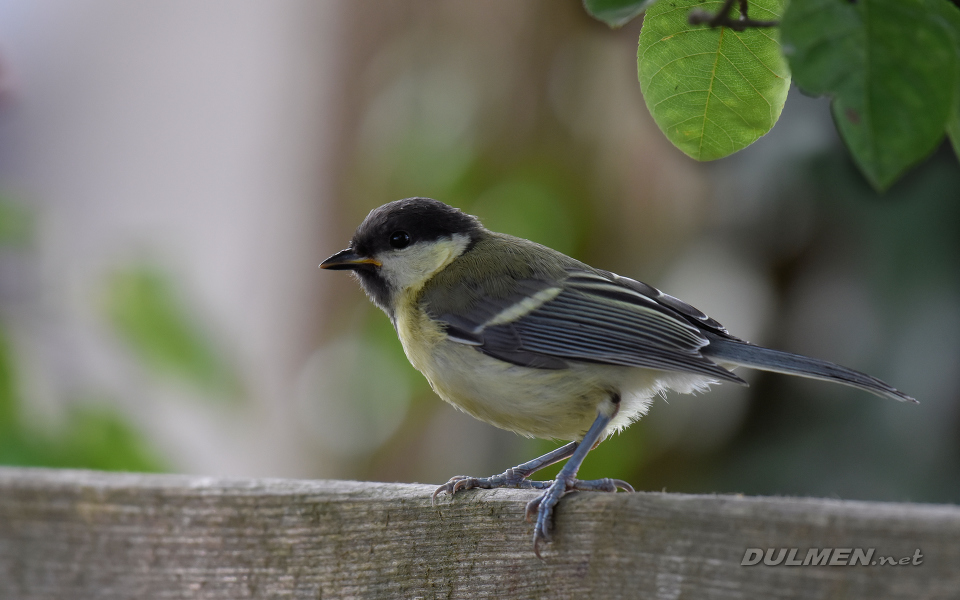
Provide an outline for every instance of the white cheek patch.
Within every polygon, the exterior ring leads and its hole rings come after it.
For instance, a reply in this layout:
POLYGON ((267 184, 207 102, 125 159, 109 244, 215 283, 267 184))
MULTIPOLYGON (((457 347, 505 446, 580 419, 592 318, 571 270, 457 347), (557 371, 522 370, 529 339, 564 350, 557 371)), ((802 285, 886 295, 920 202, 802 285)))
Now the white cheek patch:
POLYGON ((402 250, 386 252, 376 257, 382 264, 380 271, 381 275, 394 290, 403 290, 418 289, 429 279, 466 250, 470 240, 468 236, 455 233, 451 238, 430 242, 418 242, 402 250))

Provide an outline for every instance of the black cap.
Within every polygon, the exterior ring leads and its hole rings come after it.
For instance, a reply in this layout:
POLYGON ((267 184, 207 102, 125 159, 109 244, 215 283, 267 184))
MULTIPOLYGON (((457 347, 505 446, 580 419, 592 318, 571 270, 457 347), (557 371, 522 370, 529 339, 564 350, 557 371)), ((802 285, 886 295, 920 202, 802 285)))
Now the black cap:
POLYGON ((456 234, 467 235, 472 239, 483 229, 478 219, 442 202, 428 198, 416 197, 390 202, 371 211, 358 228, 352 239, 350 247, 358 255, 372 257, 383 251, 391 249, 391 236, 399 232, 406 233, 409 237, 409 243, 430 242, 456 234))

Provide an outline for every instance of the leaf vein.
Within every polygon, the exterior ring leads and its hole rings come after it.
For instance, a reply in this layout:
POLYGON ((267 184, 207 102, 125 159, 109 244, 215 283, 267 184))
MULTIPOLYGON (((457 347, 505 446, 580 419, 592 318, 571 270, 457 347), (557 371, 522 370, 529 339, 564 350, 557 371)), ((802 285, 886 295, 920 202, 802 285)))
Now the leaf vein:
POLYGON ((741 44, 756 60, 762 66, 773 75, 778 78, 782 78, 782 76, 778 74, 769 67, 740 37, 741 36, 735 36, 741 44))
MULTIPOLYGON (((717 100, 743 121, 744 124, 749 128, 753 128, 753 124, 748 120, 738 111, 724 101, 722 97, 718 94, 714 94, 717 100)), ((740 99, 727 84, 718 78, 717 81, 723 85, 727 89, 731 91, 731 94, 740 99)))
POLYGON ((716 78, 716 74, 717 68, 721 54, 722 47, 725 28, 721 28, 716 53, 716 57, 712 68, 710 80, 710 85, 704 107, 703 122, 701 126, 701 131, 699 143, 697 151, 697 159, 703 156, 703 143, 705 136, 705 131, 709 109, 710 100, 712 93, 713 83, 716 78))
MULTIPOLYGON (((772 116, 774 109, 768 99, 761 93, 750 79, 738 68, 736 64, 725 55, 720 54, 730 63, 731 66, 740 76, 768 106, 770 114, 772 116)), ((744 101, 741 97, 734 92, 725 82, 723 82, 725 87, 739 100, 744 101)))
POLYGON ((676 93, 666 97, 662 99, 655 104, 651 108, 651 110, 656 108, 662 103, 673 98, 683 95, 693 93, 702 93, 706 92, 709 93, 709 89, 697 89, 693 90, 688 90, 681 92, 676 93))
POLYGON ((648 80, 651 84, 655 77, 661 73, 665 68, 676 62, 689 58, 696 56, 707 55, 711 54, 711 52, 702 52, 678 57, 666 63, 660 67, 657 71, 650 75, 648 80))
POLYGON ((682 34, 696 33, 705 31, 702 29, 690 29, 686 30, 682 30, 674 33, 668 36, 662 38, 656 41, 651 44, 645 49, 643 55, 639 56, 640 60, 644 60, 647 52, 657 45, 663 43, 667 41, 671 41, 678 36, 682 34))
MULTIPOLYGON (((703 122, 709 122, 726 135, 726 137, 730 140, 731 144, 735 144, 733 137, 718 123, 710 119, 705 118, 703 122)), ((701 146, 702 144, 702 138, 701 140, 701 146)))

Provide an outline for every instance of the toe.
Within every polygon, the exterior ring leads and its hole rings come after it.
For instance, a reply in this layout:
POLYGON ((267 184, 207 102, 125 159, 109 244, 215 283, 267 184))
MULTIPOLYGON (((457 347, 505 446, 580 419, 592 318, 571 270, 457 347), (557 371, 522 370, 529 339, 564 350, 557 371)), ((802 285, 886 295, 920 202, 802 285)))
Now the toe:
POLYGON ((526 516, 528 521, 536 511, 536 520, 534 528, 534 552, 540 558, 540 547, 542 543, 550 543, 552 540, 554 509, 562 496, 566 494, 572 481, 564 481, 558 479, 540 496, 529 503, 526 508, 526 516))
POLYGON ((532 500, 526 505, 524 518, 528 522, 532 522, 534 517, 538 512, 539 508, 544 496, 542 495, 532 500))
POLYGON ((552 510, 546 509, 541 502, 540 509, 534 529, 534 538, 533 543, 534 547, 534 551, 537 557, 542 559, 540 550, 542 545, 552 541, 552 510))
POLYGON ((452 484, 452 488, 451 495, 455 495, 457 492, 472 489, 478 486, 479 482, 477 478, 473 477, 462 477, 452 484))
POLYGON ((435 506, 437 497, 440 493, 448 493, 452 494, 452 490, 450 488, 450 483, 439 486, 434 491, 431 498, 431 502, 432 506, 435 506))
POLYGON ((476 480, 476 478, 459 475, 452 477, 444 484, 440 486, 433 492, 431 502, 435 506, 437 497, 440 493, 445 493, 452 496, 457 492, 463 489, 469 489, 474 486, 464 487, 463 482, 471 479, 476 480))
POLYGON ((535 530, 534 537, 533 546, 534 552, 537 558, 543 560, 540 550, 540 546, 542 539, 539 534, 539 530, 535 530))

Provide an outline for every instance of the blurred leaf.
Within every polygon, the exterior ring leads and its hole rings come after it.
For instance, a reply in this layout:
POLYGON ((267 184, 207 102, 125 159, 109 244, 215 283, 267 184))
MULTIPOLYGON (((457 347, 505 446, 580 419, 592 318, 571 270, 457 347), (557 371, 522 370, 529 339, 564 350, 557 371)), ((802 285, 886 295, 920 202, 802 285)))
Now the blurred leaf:
POLYGON ((366 316, 360 327, 361 333, 361 343, 377 347, 377 351, 385 354, 384 362, 389 362, 391 365, 390 369, 396 369, 404 372, 405 384, 412 386, 413 394, 427 393, 432 391, 425 377, 410 364, 391 322, 381 311, 370 305, 364 307, 366 316))
POLYGON ((225 359, 203 334, 200 326, 193 321, 167 277, 151 267, 137 267, 114 273, 108 281, 106 311, 116 330, 131 347, 146 367, 158 374, 176 377, 206 392, 211 392, 227 398, 235 398, 239 392, 239 379, 228 367, 225 359))
POLYGON ((612 28, 619 28, 645 11, 655 0, 583 0, 584 9, 593 17, 605 23, 612 28))
POLYGON ((546 186, 534 180, 520 178, 502 182, 482 193, 468 211, 479 217, 486 227, 496 231, 532 240, 568 254, 574 253, 582 236, 565 203, 546 186))
MULTIPOLYGON (((752 28, 740 33, 727 28, 693 27, 686 21, 691 8, 714 12, 721 8, 722 2, 703 2, 699 0, 677 0, 656 3, 647 11, 641 32, 638 51, 638 76, 646 105, 657 124, 671 142, 691 158, 704 161, 722 158, 746 147, 768 132, 777 121, 784 105, 790 82, 790 72, 780 50, 777 28, 752 28)), ((783 12, 784 0, 752 0, 750 4, 751 17, 758 20, 778 20, 783 12)))
POLYGON ((164 470, 162 463, 153 452, 148 449, 140 433, 134 430, 122 415, 110 407, 82 404, 72 408, 68 415, 67 426, 57 437, 46 466, 66 468, 83 468, 114 471, 158 472, 164 470))
POLYGON ((951 35, 953 48, 955 54, 954 89, 954 96, 947 124, 946 131, 956 156, 960 160, 960 10, 954 5, 947 2, 941 2, 937 5, 940 7, 939 15, 944 18, 946 28, 951 35))
POLYGON ((358 456, 371 453, 394 434, 403 422, 411 401, 412 377, 419 377, 402 354, 398 356, 391 347, 399 344, 387 346, 360 337, 348 336, 329 343, 311 358, 302 378, 304 406, 302 414, 303 424, 311 428, 315 437, 328 452, 343 456, 358 456))
POLYGON ((54 434, 22 428, 15 428, 0 437, 0 464, 23 466, 37 466, 57 468, 79 468, 118 471, 157 472, 166 470, 162 462, 143 440, 142 435, 131 427, 123 416, 114 410, 106 407, 79 406, 70 410, 64 428, 54 434))
POLYGON ((15 370, 9 343, 0 326, 0 464, 27 466, 142 471, 161 471, 162 463, 144 444, 141 436, 128 425, 122 415, 107 407, 76 406, 69 411, 63 429, 54 435, 27 427, 19 418, 19 403, 15 370))
POLYGON ((4 329, 0 325, 0 439, 12 431, 16 424, 18 416, 16 390, 16 381, 12 353, 4 329))
MULTIPOLYGON (((578 472, 578 477, 583 480, 606 478, 616 478, 630 481, 648 459, 648 454, 645 444, 645 440, 640 428, 635 425, 629 433, 625 431, 609 437, 591 451, 578 472)), ((553 440, 534 439, 526 442, 525 456, 538 456, 551 451, 562 445, 553 440)), ((537 471, 533 479, 545 480, 554 479, 564 464, 562 462, 537 471)))
POLYGON ((952 145, 954 152, 958 159, 960 159, 960 91, 958 91, 958 98, 953 109, 950 120, 948 121, 946 130, 952 145))
POLYGON ((595 191, 584 185, 589 181, 582 176, 582 166, 589 157, 570 152, 575 145, 561 140, 544 137, 538 140, 538 146, 505 160, 498 154, 484 154, 451 193, 451 202, 478 216, 485 226, 493 230, 529 239, 577 257, 583 252, 594 223, 595 191))
POLYGON ((381 168, 387 169, 392 185, 399 190, 399 196, 406 197, 418 195, 425 195, 433 197, 443 197, 475 158, 473 149, 467 144, 455 145, 451 147, 438 147, 429 135, 420 131, 411 131, 408 136, 395 146, 384 150, 390 150, 389 159, 383 161, 381 168))
POLYGON ((854 3, 831 0, 802 0, 791 3, 782 21, 784 48, 798 85, 809 93, 833 96, 832 112, 839 131, 858 165, 873 186, 879 189, 886 189, 909 167, 930 153, 942 138, 956 88, 956 54, 949 29, 941 15, 950 8, 945 0, 860 0, 854 3))
MULTIPOLYGON (((862 255, 861 261, 869 265, 864 274, 875 288, 873 296, 880 305, 899 306, 901 310, 914 310, 918 290, 947 289, 960 285, 960 272, 957 268, 960 246, 956 223, 960 222, 960 204, 957 200, 957 191, 960 187, 960 173, 954 157, 945 147, 907 175, 887 192, 882 202, 878 202, 878 195, 858 173, 850 162, 832 152, 816 157, 810 164, 810 180, 816 182, 813 197, 824 212, 825 221, 835 224, 862 255)), ((903 315, 890 315, 890 323, 901 321, 903 315)))
POLYGON ((26 207, 0 196, 0 245, 23 246, 32 239, 34 230, 34 214, 26 207))
POLYGON ((422 64, 417 68, 394 72, 383 88, 372 97, 364 108, 358 139, 357 153, 356 193, 361 205, 373 198, 423 196, 443 198, 475 159, 476 151, 475 132, 478 122, 477 108, 480 94, 475 87, 477 82, 459 68, 438 57, 422 64))

